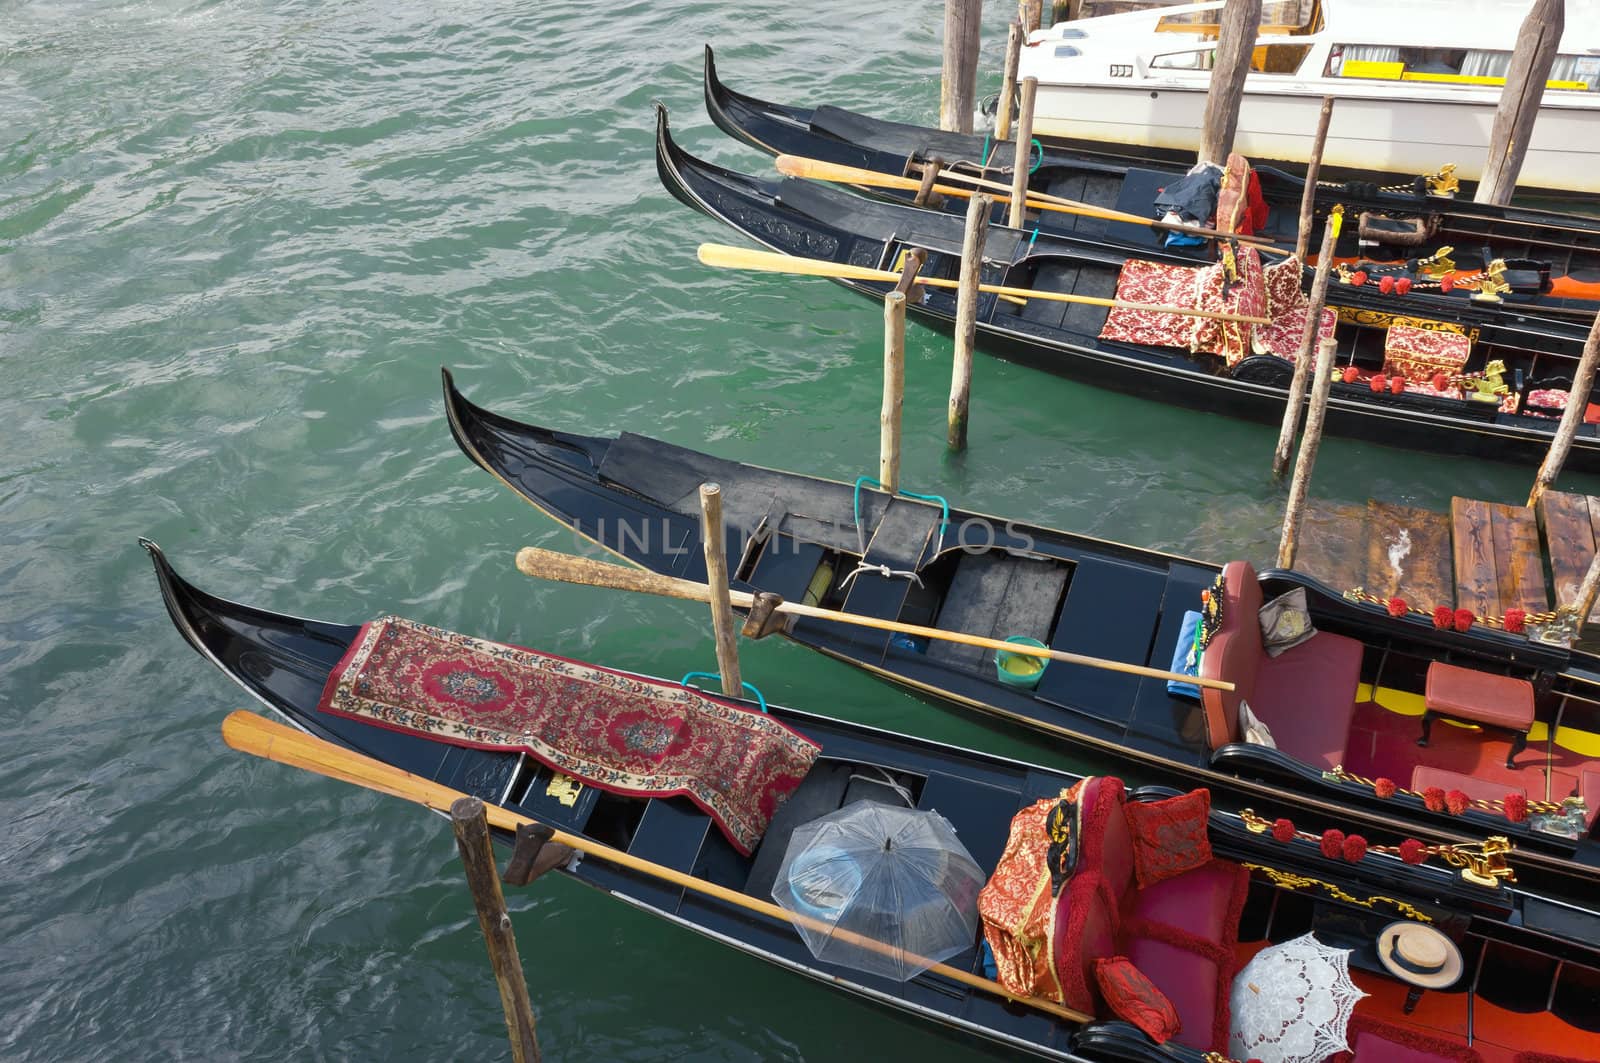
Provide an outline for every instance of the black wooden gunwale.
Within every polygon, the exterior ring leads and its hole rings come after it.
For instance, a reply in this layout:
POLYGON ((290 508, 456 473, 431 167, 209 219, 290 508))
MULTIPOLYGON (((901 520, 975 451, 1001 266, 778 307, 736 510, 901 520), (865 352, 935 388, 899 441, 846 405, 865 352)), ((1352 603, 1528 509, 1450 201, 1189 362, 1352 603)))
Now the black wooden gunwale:
MULTIPOLYGON (((1193 732, 1196 720, 1151 724, 1151 717, 1184 709, 1157 680, 1141 680, 1121 725, 936 662, 838 625, 802 620, 788 634, 793 639, 939 704, 953 704, 1041 731, 1110 761, 1150 782, 1182 788, 1203 784, 1235 806, 1264 801, 1287 803, 1329 825, 1357 824, 1376 836, 1408 832, 1443 842, 1461 843, 1492 832, 1515 838, 1519 871, 1560 897, 1591 898, 1599 853, 1594 842, 1551 838, 1486 813, 1469 812, 1459 818, 1425 810, 1418 799, 1378 799, 1370 790, 1330 783, 1317 772, 1274 751, 1228 749, 1213 761, 1193 732)), ((686 579, 704 580, 704 565, 697 532, 674 554, 643 547, 617 530, 626 520, 667 520, 674 511, 628 485, 602 480, 601 469, 613 440, 554 433, 491 413, 465 399, 445 372, 445 407, 452 434, 470 458, 543 513, 632 565, 686 579)), ((1594 658, 1487 630, 1442 634, 1420 617, 1395 621, 1375 606, 1351 602, 1302 574, 1270 571, 1263 575, 1265 594, 1306 587, 1318 627, 1356 636, 1378 652, 1400 652, 1526 674, 1542 671, 1565 684, 1590 682, 1594 658)), ((1013 522, 1006 527, 1035 541, 1030 556, 1139 565, 1169 574, 1168 591, 1184 586, 1196 593, 1218 569, 1177 557, 1013 522)), ((741 469, 770 478, 770 471, 723 461, 711 472, 722 485, 727 506, 739 504, 741 469)), ((1165 668, 1171 643, 1153 644, 1133 662, 1165 668)), ((786 480, 807 492, 822 484, 846 492, 850 485, 792 474, 786 480)), ((730 528, 730 556, 741 556, 749 529, 730 528)), ((741 590, 785 589, 746 581, 736 573, 732 586, 741 590)), ((1164 610, 1194 607, 1188 602, 1161 604, 1164 610)), ((1150 628, 1159 638, 1164 620, 1152 620, 1150 628)), ((970 515, 952 507, 952 523, 970 515)))
MULTIPOLYGON (((657 165, 662 182, 675 197, 774 251, 882 267, 892 264, 896 248, 915 245, 930 248, 929 275, 942 267, 959 247, 960 220, 948 215, 818 190, 807 182, 784 181, 769 192, 761 182, 689 156, 671 140, 664 108, 658 120, 657 165), (836 203, 853 218, 880 218, 881 233, 868 237, 796 209, 785 195, 813 204, 836 203), (851 255, 882 245, 870 262, 851 255), (741 218, 718 206, 723 199, 736 205, 741 218), (770 218, 761 230, 751 218, 770 218)), ((980 296, 977 327, 980 347, 997 357, 1115 391, 1269 424, 1280 422, 1291 367, 1282 363, 1282 382, 1264 383, 1207 371, 1175 349, 1138 347, 997 314, 995 296, 980 296)), ((1375 397, 1360 384, 1335 383, 1329 400, 1326 432, 1395 447, 1527 463, 1543 460, 1557 420, 1505 414, 1466 403, 1415 396, 1375 397)), ((1574 348, 1582 340, 1571 326, 1507 314, 1477 325, 1483 332, 1476 358, 1487 358, 1483 344, 1532 349, 1504 338, 1526 333, 1535 342, 1574 348)), ((1046 254, 1038 250, 1011 265, 1012 251, 1023 242, 1015 230, 995 230, 991 239, 1001 241, 986 251, 985 281, 1014 282, 1014 274, 1046 254)), ((953 332, 955 298, 948 292, 929 289, 923 299, 907 305, 916 320, 943 333, 953 332)), ((1047 239, 1050 254, 1108 268, 1128 255, 1107 246, 1055 237, 1047 239)), ((1600 471, 1600 428, 1583 424, 1573 442, 1568 464, 1581 471, 1600 471)), ((880 299, 888 284, 839 279, 833 282, 872 299, 880 299)))
MULTIPOLYGON (((587 833, 582 815, 559 815, 559 804, 515 802, 500 784, 501 769, 520 765, 521 756, 455 747, 315 712, 318 681, 300 685, 297 696, 269 684, 274 668, 314 673, 302 678, 324 680, 361 629, 356 625, 333 624, 274 613, 212 596, 183 580, 154 543, 140 540, 152 557, 163 600, 176 627, 192 647, 258 700, 300 729, 568 830, 587 833)), ((1120 1022, 1097 1022, 1075 1030, 1026 1009, 1013 1008, 930 974, 900 986, 813 962, 792 931, 716 900, 681 892, 593 859, 563 873, 676 925, 876 1003, 1039 1056, 1064 1060, 1200 1061, 1200 1053, 1173 1044, 1159 1049, 1120 1022), (1090 1047, 1083 1054, 1072 1047, 1080 1036, 1090 1047)), ((1077 777, 1065 772, 772 705, 772 714, 824 744, 823 756, 850 764, 871 763, 932 780, 959 776, 971 784, 1011 795, 1017 809, 1070 785, 1077 777)), ((1600 965, 1595 949, 1567 939, 1550 940, 1516 925, 1530 900, 1551 903, 1518 890, 1502 890, 1487 898, 1437 866, 1409 867, 1391 858, 1376 858, 1338 870, 1347 886, 1403 896, 1442 917, 1453 905, 1459 914, 1449 917, 1460 935, 1543 948, 1583 964, 1600 965)), ((1233 859, 1270 860, 1278 869, 1326 875, 1329 869, 1304 852, 1269 843, 1220 810, 1211 819, 1216 851, 1233 859)), ((1008 806, 988 826, 990 836, 979 850, 970 831, 964 837, 991 864, 1002 846, 1011 811, 1008 806)), ((1173 791, 1150 788, 1134 792, 1134 799, 1160 798, 1173 791)), ((678 863, 687 871, 707 877, 700 862, 678 863)), ((681 805, 687 802, 635 800, 635 805, 681 805)), ((976 950, 952 962, 977 963, 976 950)))
MULTIPOLYGON (((836 108, 860 133, 854 140, 814 122, 819 109, 781 105, 736 92, 718 78, 710 45, 705 50, 703 93, 708 114, 721 129, 749 145, 774 154, 793 154, 897 174, 912 155, 972 159, 982 156, 987 139, 883 120, 836 108)), ((1317 231, 1312 234, 1311 247, 1320 246, 1320 226, 1335 202, 1344 203, 1352 216, 1364 210, 1438 213, 1444 220, 1437 242, 1453 244, 1464 263, 1490 241, 1503 258, 1539 258, 1541 247, 1567 252, 1566 263, 1552 262, 1558 273, 1600 272, 1600 218, 1520 206, 1479 204, 1469 199, 1414 195, 1411 191, 1364 194, 1346 185, 1329 187, 1316 203, 1317 231), (1547 238, 1548 234, 1569 234, 1565 240, 1547 238)), ((1175 177, 1187 168, 1189 161, 1167 162, 1116 150, 1117 146, 1100 144, 1101 152, 1049 145, 1041 164, 1042 186, 1053 174, 1076 171, 1109 175, 1129 168, 1167 170, 1175 177)), ((1256 167, 1266 199, 1292 227, 1296 227, 1304 179, 1272 166, 1256 167)), ((1509 302, 1538 312, 1589 317, 1595 312, 1595 300, 1516 295, 1509 302)), ((1042 221, 1082 232, 1106 233, 1106 225, 1052 215, 1042 221)), ((905 201, 910 193, 853 185, 862 194, 905 201)), ((1111 227, 1111 234, 1127 237, 1128 227, 1111 227)), ((1446 305, 1465 302, 1466 294, 1443 300, 1446 305)), ((1290 240, 1294 234, 1279 233, 1278 239, 1290 240)))

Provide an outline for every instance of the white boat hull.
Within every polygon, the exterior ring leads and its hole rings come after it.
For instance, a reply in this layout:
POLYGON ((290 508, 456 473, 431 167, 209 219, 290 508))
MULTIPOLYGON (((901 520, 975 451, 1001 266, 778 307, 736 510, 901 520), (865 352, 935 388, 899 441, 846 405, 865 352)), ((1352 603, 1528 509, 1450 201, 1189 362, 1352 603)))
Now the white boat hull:
MULTIPOLYGON (((1409 102, 1401 99, 1345 97, 1336 102, 1323 158, 1324 165, 1360 170, 1412 174, 1432 173, 1447 163, 1456 163, 1458 176, 1467 181, 1480 178, 1496 107, 1486 103, 1409 102)), ((1137 90, 1115 87, 1039 85, 1034 129, 1038 135, 1190 151, 1198 149, 1206 96, 1204 88, 1140 86, 1137 90)), ((1544 107, 1541 112, 1517 187, 1600 194, 1600 119, 1589 109, 1544 107)), ((1246 90, 1234 149, 1254 160, 1302 164, 1309 160, 1321 98, 1246 90)))

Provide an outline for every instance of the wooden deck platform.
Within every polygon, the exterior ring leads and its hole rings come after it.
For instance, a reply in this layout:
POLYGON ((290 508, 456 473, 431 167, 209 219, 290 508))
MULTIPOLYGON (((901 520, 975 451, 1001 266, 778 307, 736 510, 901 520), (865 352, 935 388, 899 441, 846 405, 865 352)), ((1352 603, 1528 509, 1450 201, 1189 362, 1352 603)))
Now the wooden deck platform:
MULTIPOLYGON (((1532 613, 1573 602, 1600 540, 1600 497, 1549 492, 1536 509, 1454 497, 1449 513, 1445 513, 1371 500, 1363 506, 1311 502, 1304 518, 1295 568, 1340 591, 1358 587, 1384 598, 1399 596, 1414 606, 1430 610, 1439 605, 1470 609, 1478 616, 1499 617, 1513 607, 1532 613)), ((1599 607, 1591 619, 1600 619, 1599 607)))

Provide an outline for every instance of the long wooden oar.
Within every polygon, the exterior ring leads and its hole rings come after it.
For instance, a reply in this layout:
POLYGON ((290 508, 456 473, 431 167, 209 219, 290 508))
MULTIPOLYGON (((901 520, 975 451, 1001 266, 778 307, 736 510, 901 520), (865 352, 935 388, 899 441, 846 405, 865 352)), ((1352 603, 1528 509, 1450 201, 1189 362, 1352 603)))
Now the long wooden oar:
MULTIPOLYGON (((1007 642, 992 638, 783 601, 775 611, 803 617, 825 620, 1053 660, 1151 678, 1188 683, 1226 691, 1235 689, 1232 683, 1046 648, 1007 642)), ((524 574, 539 579, 625 590, 708 603, 711 593, 705 584, 533 547, 525 547, 516 554, 516 567, 524 574)), ((730 591, 730 603, 737 608, 750 608, 755 597, 748 592, 730 591)))
MULTIPOLYGON (((1161 221, 1118 210, 1039 192, 1029 191, 1026 206, 1040 210, 1047 210, 1133 224, 1209 238, 1234 240, 1242 243, 1278 249, 1276 244, 1267 238, 1227 233, 1213 228, 1161 221)), ((776 169, 787 176, 841 183, 919 191, 922 183, 916 179, 793 155, 778 155, 776 169)), ((940 170, 939 177, 968 183, 980 189, 1004 192, 1009 199, 1010 185, 950 170, 940 170)), ((969 198, 977 194, 977 190, 936 184, 931 190, 944 195, 969 198)))
MULTIPOLYGON (((714 243, 704 243, 699 246, 698 255, 701 262, 712 267, 893 283, 900 279, 900 273, 866 267, 714 243)), ((1171 314, 1250 324, 1272 324, 1269 318, 1135 302, 981 283, 978 290, 1006 297, 1075 303, 1156 313, 1171 314)), ((960 286, 957 280, 920 275, 916 283, 935 287, 954 288, 960 286)))
MULTIPOLYGON (((236 750, 417 803, 444 812, 464 793, 240 709, 227 716, 221 729, 225 743, 236 750)), ((835 928, 799 913, 793 913, 771 903, 576 835, 555 829, 551 839, 598 859, 784 922, 831 934, 834 939, 886 955, 899 956, 903 953, 892 945, 835 928)), ((1092 1017, 1044 999, 1013 994, 999 983, 941 963, 932 963, 927 971, 1075 1023, 1092 1022, 1092 1017)), ((535 820, 486 801, 485 810, 490 825, 509 831, 535 820)))

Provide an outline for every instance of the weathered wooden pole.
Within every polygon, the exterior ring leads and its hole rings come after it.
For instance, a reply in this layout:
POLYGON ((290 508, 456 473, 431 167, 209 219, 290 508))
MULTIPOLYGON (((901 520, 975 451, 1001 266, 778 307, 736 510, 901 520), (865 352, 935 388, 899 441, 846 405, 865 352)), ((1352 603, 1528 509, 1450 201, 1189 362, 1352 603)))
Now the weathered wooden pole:
POLYGON ((1527 503, 1529 507, 1535 506, 1544 493, 1554 484, 1565 462, 1578 429, 1584 422, 1597 370, 1600 365, 1600 314, 1597 314, 1583 349, 1566 405, 1549 450, 1539 470, 1527 503))
POLYGON ((1020 21, 1014 19, 1009 26, 1001 89, 997 106, 995 140, 1000 143, 1010 138, 1012 122, 1012 104, 1016 89, 1016 75, 1020 59, 1020 53, 1025 32, 1020 21))
POLYGON ((535 1024, 510 918, 506 908, 495 864, 484 805, 478 798, 462 797, 451 805, 451 821, 501 997, 514 1063, 538 1063, 541 1055, 536 1036, 535 1024))
POLYGON ((885 493, 893 494, 898 491, 904 380, 905 294, 893 290, 885 298, 884 390, 880 418, 880 449, 879 480, 885 493))
POLYGON ((1476 202, 1505 205, 1512 197, 1564 29, 1564 0, 1536 0, 1521 26, 1492 128, 1483 172, 1474 197, 1476 202))
POLYGON ((1262 0, 1227 0, 1222 15, 1203 122, 1199 161, 1224 165, 1233 145, 1245 84, 1260 23, 1262 0))
POLYGON ((979 193, 969 200, 960 270, 954 338, 953 374, 948 412, 947 441, 950 449, 960 451, 966 448, 973 353, 976 335, 976 319, 983 250, 993 198, 979 193))
POLYGON ((1043 0, 1019 0, 1019 15, 1024 35, 1040 29, 1043 15, 1043 0))
POLYGON ((1320 442, 1331 384, 1331 374, 1336 352, 1336 342, 1330 338, 1319 343, 1311 391, 1312 399, 1287 502, 1277 561, 1278 568, 1289 569, 1293 567, 1299 528, 1308 493, 1309 482, 1320 442))
POLYGON ((1304 265, 1309 247, 1314 216, 1315 198, 1321 163, 1331 118, 1335 97, 1327 96, 1322 99, 1318 126, 1305 174, 1305 186, 1303 192, 1300 212, 1299 231, 1295 253, 1295 257, 1304 265))
POLYGON ((744 696, 737 654, 737 632, 731 610, 726 549, 726 537, 720 484, 704 483, 698 488, 701 506, 703 542, 707 573, 707 585, 711 588, 710 603, 718 664, 724 694, 736 697, 744 696))
POLYGON ((1575 605, 1576 613, 1576 637, 1581 634, 1583 627, 1587 623, 1600 595, 1600 549, 1596 554, 1589 567, 1579 589, 1575 605))
POLYGON ((973 126, 982 0, 945 0, 944 32, 940 112, 940 129, 970 134, 973 126))
POLYGON ((1013 228, 1022 228, 1025 219, 1031 152, 1032 131, 1038 82, 1036 78, 1030 77, 1023 80, 1013 162, 1013 173, 1008 224, 1013 228))
POLYGON ((1312 366, 1322 313, 1325 303, 1335 246, 1340 228, 1340 214, 1335 213, 1328 216, 1309 301, 1308 315, 1299 350, 1272 468, 1274 479, 1280 479, 1288 468, 1306 392, 1306 385, 1312 366))

